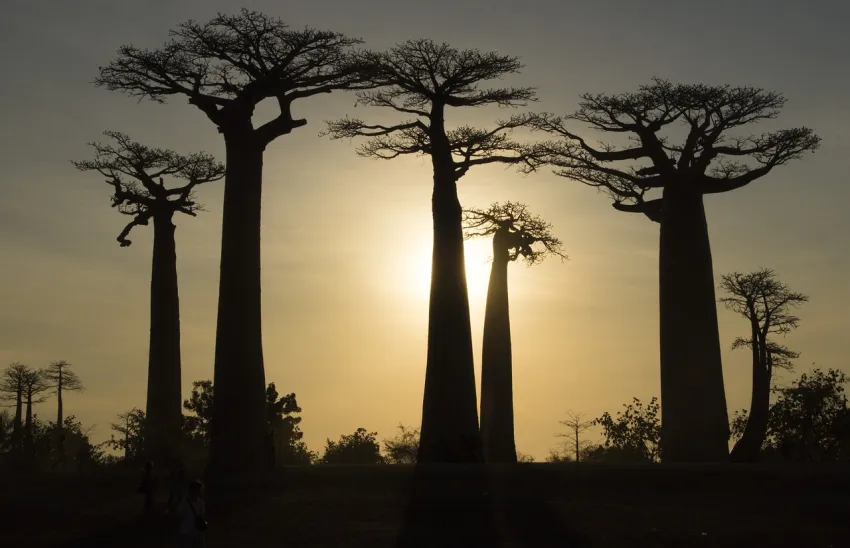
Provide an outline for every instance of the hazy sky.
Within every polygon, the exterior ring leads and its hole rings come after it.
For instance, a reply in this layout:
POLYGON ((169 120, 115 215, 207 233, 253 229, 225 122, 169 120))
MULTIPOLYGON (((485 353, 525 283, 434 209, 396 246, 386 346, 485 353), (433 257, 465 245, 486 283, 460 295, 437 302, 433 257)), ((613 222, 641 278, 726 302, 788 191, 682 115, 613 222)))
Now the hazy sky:
MULTIPOLYGON (((538 86, 541 98, 534 110, 574 111, 580 92, 629 92, 655 75, 677 81, 756 86, 784 92, 789 102, 775 127, 811 126, 823 137, 822 149, 741 190, 706 199, 716 278, 729 271, 771 267, 794 289, 812 296, 800 311, 802 326, 784 341, 802 354, 797 367, 850 368, 846 360, 850 217, 843 211, 850 195, 846 165, 850 119, 849 33, 850 5, 842 1, 535 1, 382 1, 314 0, 309 2, 245 1, 243 5, 283 18, 294 27, 309 25, 361 37, 376 49, 416 36, 520 56, 527 66, 512 82, 538 86)), ((0 4, 0 166, 0 366, 15 360, 39 367, 59 358, 73 362, 89 391, 67 397, 64 408, 95 428, 95 441, 107 438, 114 414, 145 403, 152 230, 137 226, 126 249, 114 240, 128 219, 110 207, 110 187, 97 175, 77 172, 68 161, 90 157, 89 143, 107 129, 123 131, 144 144, 187 152, 205 150, 223 159, 223 141, 213 125, 181 96, 161 106, 92 87, 98 66, 109 62, 120 44, 159 47, 170 28, 190 17, 204 22, 218 11, 235 12, 241 4, 217 0, 3 0, 0 4)), ((277 140, 266 152, 263 215, 263 309, 266 375, 282 391, 294 391, 303 410, 305 439, 313 450, 361 425, 387 438, 399 422, 419 427, 424 376, 430 251, 430 163, 419 157, 380 163, 355 156, 355 144, 318 137, 324 121, 352 113, 355 97, 336 93, 297 102, 293 113, 308 118, 309 125, 277 140)), ((513 264, 510 274, 517 448, 542 459, 558 443, 559 421, 568 408, 595 416, 631 400, 659 395, 657 275, 658 226, 641 216, 618 213, 597 191, 544 172, 526 177, 497 167, 472 170, 458 185, 463 206, 485 206, 496 200, 519 200, 553 223, 571 259, 528 268, 513 264)), ((212 378, 219 261, 222 183, 199 191, 208 213, 176 219, 185 393, 195 379, 212 378)), ((730 410, 749 405, 749 354, 727 350, 736 336, 746 333, 745 321, 719 308, 725 379, 730 410)), ((489 245, 469 242, 467 260, 478 380, 489 245)), ((481 126, 503 114, 497 110, 462 114, 481 126)), ((36 408, 41 416, 53 417, 55 399, 36 408)))

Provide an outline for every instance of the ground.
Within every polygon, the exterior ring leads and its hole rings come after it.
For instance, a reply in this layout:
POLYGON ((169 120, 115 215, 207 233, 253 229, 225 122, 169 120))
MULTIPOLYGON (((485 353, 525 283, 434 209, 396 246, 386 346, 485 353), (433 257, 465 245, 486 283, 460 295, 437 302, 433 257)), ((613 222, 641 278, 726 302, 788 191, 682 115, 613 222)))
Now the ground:
MULTIPOLYGON (((286 469, 263 485, 227 493, 210 488, 208 495, 210 529, 207 535, 208 547, 347 547, 422 546, 446 548, 457 546, 506 547, 683 547, 748 546, 817 548, 850 546, 850 469, 847 465, 811 466, 802 465, 766 466, 642 466, 567 464, 524 464, 513 467, 451 466, 418 469, 404 466, 347 467, 318 466, 286 469)), ((142 517, 142 501, 134 488, 139 475, 113 472, 67 478, 2 474, 0 546, 110 547, 172 547, 172 525, 165 516, 142 517)))

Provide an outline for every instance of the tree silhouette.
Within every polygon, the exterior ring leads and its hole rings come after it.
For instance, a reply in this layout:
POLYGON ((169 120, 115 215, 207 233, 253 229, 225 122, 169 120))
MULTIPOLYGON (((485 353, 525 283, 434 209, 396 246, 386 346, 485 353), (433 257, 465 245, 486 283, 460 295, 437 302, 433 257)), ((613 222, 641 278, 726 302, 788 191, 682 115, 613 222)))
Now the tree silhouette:
POLYGON ((124 461, 128 463, 137 463, 143 460, 147 452, 145 435, 148 430, 145 412, 137 408, 118 414, 118 422, 111 423, 111 429, 121 437, 115 439, 114 433, 106 443, 114 449, 124 451, 124 461))
POLYGON ((566 434, 559 434, 559 436, 567 439, 573 446, 575 461, 579 462, 581 458, 582 449, 588 445, 588 442, 581 442, 581 434, 596 423, 592 420, 585 420, 585 414, 572 411, 568 411, 566 419, 558 422, 569 430, 566 434))
POLYGON ((663 437, 658 415, 660 406, 654 396, 646 406, 638 398, 634 398, 632 403, 623 405, 624 411, 618 411, 615 418, 607 411, 600 417, 594 420, 594 424, 601 426, 605 437, 604 450, 612 449, 620 455, 611 455, 614 459, 623 460, 637 460, 651 462, 657 462, 663 454, 661 444, 663 437))
POLYGON ((493 256, 486 305, 483 337, 480 426, 485 458, 488 462, 513 463, 517 461, 514 433, 512 378, 512 351, 508 291, 508 264, 521 258, 530 266, 541 261, 548 255, 556 255, 563 258, 560 241, 551 234, 551 225, 530 213, 525 205, 513 202, 493 203, 487 210, 469 209, 464 211, 463 224, 467 238, 493 236, 493 256))
POLYGON ((61 431, 64 426, 63 403, 63 393, 69 391, 80 392, 85 389, 81 380, 75 372, 71 369, 71 364, 63 360, 53 362, 44 370, 44 376, 47 383, 55 392, 57 396, 57 428, 61 431))
POLYGON ((535 150, 511 139, 510 131, 527 124, 530 116, 516 116, 497 122, 490 131, 466 126, 448 130, 445 119, 447 107, 520 106, 536 98, 532 88, 480 88, 482 82, 518 72, 522 66, 517 58, 474 50, 460 50, 425 39, 406 41, 386 52, 367 52, 359 56, 371 75, 371 82, 381 89, 358 93, 358 104, 391 109, 408 118, 394 125, 373 124, 350 118, 328 123, 327 133, 333 138, 371 137, 358 150, 358 155, 381 159, 390 159, 406 155, 429 155, 433 170, 432 216, 433 220, 433 244, 427 360, 418 462, 472 462, 481 460, 481 444, 477 414, 467 287, 464 264, 462 210, 457 193, 457 182, 473 166, 495 163, 510 164, 530 169, 534 166, 535 150))
POLYGON ((244 9, 237 15, 220 14, 204 24, 189 20, 170 32, 171 39, 159 49, 147 50, 128 45, 120 48, 116 59, 101 69, 95 85, 160 102, 173 95, 184 95, 214 123, 224 138, 227 164, 223 210, 221 266, 215 353, 215 380, 218 386, 218 401, 212 434, 211 464, 221 479, 260 470, 265 436, 265 381, 262 346, 260 280, 260 240, 263 151, 275 139, 307 124, 307 120, 292 118, 292 104, 298 99, 356 86, 364 75, 351 64, 348 49, 361 41, 338 33, 312 29, 292 30, 279 19, 244 9), (266 99, 277 101, 281 114, 255 129, 252 119, 256 106, 266 99))
POLYGON ((178 212, 193 216, 202 209, 195 200, 194 190, 197 185, 217 180, 224 176, 224 166, 206 153, 197 153, 185 156, 169 150, 148 147, 135 142, 123 133, 108 131, 104 134, 113 140, 114 144, 91 143, 95 153, 93 160, 73 162, 79 170, 99 172, 114 189, 112 205, 122 213, 134 217, 117 238, 123 248, 132 243, 127 237, 134 226, 147 224, 153 219, 154 231, 150 302, 150 337, 146 415, 146 450, 150 452, 149 457, 160 462, 176 457, 181 429, 181 372, 179 298, 177 274, 174 214, 178 212), (182 186, 166 187, 164 180, 166 176, 187 182, 182 186))
POLYGON ((30 367, 18 362, 13 362, 5 368, 0 379, 0 401, 9 402, 13 402, 15 410, 12 426, 11 445, 14 451, 20 452, 22 448, 21 444, 23 440, 23 406, 27 377, 32 371, 30 367))
POLYGON ((729 294, 719 300, 729 309, 747 319, 750 324, 750 336, 745 338, 739 337, 733 342, 733 348, 750 348, 752 355, 752 389, 749 416, 742 435, 733 448, 731 455, 733 461, 757 461, 767 433, 769 417, 771 382, 774 368, 791 369, 791 360, 799 357, 797 353, 770 339, 771 335, 784 335, 798 326, 799 318, 790 313, 790 309, 808 301, 808 296, 791 291, 785 284, 777 280, 775 272, 769 269, 760 270, 746 274, 735 272, 721 276, 720 287, 729 294))
POLYGON ((36 370, 28 369, 23 375, 23 396, 25 404, 24 447, 25 454, 32 458, 34 447, 33 410, 34 405, 46 401, 47 397, 44 393, 49 390, 50 387, 45 377, 43 370, 36 370))
POLYGON ((380 446, 376 440, 377 432, 368 432, 365 428, 358 428, 353 434, 341 436, 338 442, 327 439, 325 451, 320 462, 324 464, 358 464, 362 465, 373 464, 383 464, 384 460, 380 453, 380 446))
POLYGON ((420 438, 420 433, 418 429, 407 427, 400 423, 398 426, 399 431, 394 438, 383 440, 383 444, 386 455, 386 461, 391 464, 415 464, 416 462, 420 438))
POLYGON ((637 92, 614 95, 584 94, 578 111, 568 116, 540 115, 534 126, 562 138, 548 145, 549 160, 557 169, 557 174, 606 191, 613 200, 616 210, 641 213, 660 224, 660 310, 661 382, 665 432, 663 455, 668 461, 719 461, 727 459, 728 422, 723 382, 710 244, 702 196, 736 190, 767 174, 773 169, 818 148, 819 138, 808 128, 789 129, 749 136, 743 133, 742 126, 776 118, 786 101, 781 94, 756 88, 675 84, 656 78, 651 85, 641 86, 637 92), (569 122, 583 123, 600 132, 629 137, 628 142, 594 144, 566 127, 569 122), (684 139, 677 142, 673 129, 684 126, 684 139), (647 194, 660 189, 662 197, 650 198, 647 194))

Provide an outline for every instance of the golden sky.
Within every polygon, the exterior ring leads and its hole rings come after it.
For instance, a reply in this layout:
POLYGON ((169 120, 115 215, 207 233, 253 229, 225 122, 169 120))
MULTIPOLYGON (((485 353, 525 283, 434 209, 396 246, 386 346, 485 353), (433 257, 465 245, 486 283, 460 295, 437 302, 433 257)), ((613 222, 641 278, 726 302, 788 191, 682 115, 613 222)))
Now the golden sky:
MULTIPOLYGON (((655 75, 676 81, 758 86, 785 92, 789 104, 776 124, 763 129, 808 125, 824 139, 820 150, 738 191, 706 198, 716 277, 728 271, 773 268, 791 288, 812 296, 799 312, 802 327, 782 341, 800 352, 799 372, 816 365, 847 369, 845 342, 850 305, 846 162, 850 113, 846 101, 850 84, 845 57, 850 41, 842 26, 850 11, 844 2, 768 2, 647 2, 607 1, 579 7, 560 2, 454 2, 408 3, 385 0, 362 3, 321 0, 284 8, 280 1, 244 2, 245 6, 283 17, 295 27, 310 25, 364 37, 370 47, 381 48, 414 36, 521 56, 527 67, 512 83, 539 86, 541 100, 533 110, 574 111, 580 93, 632 91, 655 75)), ((72 362, 88 387, 86 394, 67 396, 65 410, 95 427, 93 438, 104 440, 114 414, 145 403, 152 231, 135 227, 132 247, 120 248, 114 239, 128 220, 109 207, 110 187, 95 175, 75 172, 68 160, 89 158, 87 144, 107 129, 123 131, 144 144, 186 153, 204 149, 223 160, 223 144, 213 125, 179 96, 163 107, 91 87, 90 82, 122 43, 160 46, 168 29, 188 17, 206 21, 217 10, 236 11, 240 5, 222 1, 78 1, 12 0, 3 4, 0 26, 2 86, 0 148, 0 365, 16 360, 38 367, 60 358, 72 362)), ((305 439, 312 450, 361 426, 388 437, 399 422, 418 427, 424 378, 430 248, 430 161, 420 157, 384 162, 356 157, 354 143, 318 138, 323 121, 353 113, 354 96, 337 93, 296 103, 294 114, 308 118, 309 125, 277 140, 266 152, 263 212, 263 305, 266 375, 283 392, 295 391, 303 411, 305 439)), ((525 177, 496 166, 472 170, 458 185, 463 206, 482 207, 494 201, 519 200, 553 224, 570 260, 510 266, 517 449, 542 459, 557 443, 558 422, 569 408, 595 417, 636 397, 659 396, 657 275, 658 227, 643 217, 614 211, 605 195, 545 171, 525 177)), ((212 376, 223 185, 213 183, 198 192, 209 212, 176 219, 185 387, 212 376)), ((727 350, 735 337, 746 332, 746 323, 720 307, 719 312, 728 403, 731 411, 749 405, 749 354, 727 350)), ((467 265, 478 381, 490 242, 467 243, 467 265)), ((486 124, 504 111, 449 112, 449 121, 486 124)), ((41 416, 53 417, 55 400, 35 408, 41 416)), ((356 114, 376 120, 387 114, 358 108, 356 114)), ((274 114, 260 109, 258 122, 274 114)))

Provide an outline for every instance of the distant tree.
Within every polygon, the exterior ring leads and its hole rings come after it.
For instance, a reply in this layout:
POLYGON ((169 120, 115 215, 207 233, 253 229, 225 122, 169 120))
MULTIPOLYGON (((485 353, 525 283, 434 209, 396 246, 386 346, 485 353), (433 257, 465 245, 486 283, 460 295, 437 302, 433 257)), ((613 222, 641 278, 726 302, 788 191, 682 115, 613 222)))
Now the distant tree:
POLYGON ((634 93, 582 95, 579 111, 565 117, 543 114, 535 121, 536 127, 562 139, 548 145, 548 159, 557 169, 556 174, 606 191, 619 211, 641 213, 660 224, 660 300, 661 380, 664 432, 664 458, 669 461, 725 461, 728 457, 728 420, 724 390, 711 251, 702 196, 736 190, 764 176, 776 168, 818 148, 820 139, 807 127, 751 135, 742 132, 744 126, 776 118, 786 101, 781 94, 757 88, 675 84, 657 78, 634 93), (582 123, 603 134, 614 134, 623 145, 607 143, 597 144, 567 127, 570 122, 582 123), (660 198, 647 199, 647 193, 660 190, 660 198))
POLYGON ((134 226, 147 224, 153 219, 154 233, 150 303, 150 338, 146 413, 147 441, 151 459, 161 462, 177 456, 181 421, 181 371, 179 307, 174 216, 178 212, 194 216, 201 208, 194 199, 195 186, 220 179, 224 176, 224 167, 208 154, 200 153, 184 156, 169 150, 150 148, 133 141, 125 134, 108 130, 105 134, 114 144, 92 143, 94 160, 73 162, 82 171, 97 171, 115 189, 111 204, 122 213, 134 217, 117 238, 123 248, 132 244, 127 237, 134 226), (166 187, 163 176, 186 182, 181 186, 166 187))
POLYGON ((215 380, 219 387, 219 403, 214 421, 211 465, 224 477, 261 470, 266 431, 264 397, 265 380, 262 347, 260 277, 260 234, 263 157, 266 147, 279 137, 307 124, 307 120, 293 118, 292 105, 296 100, 356 86, 364 75, 352 64, 349 49, 362 41, 338 33, 307 28, 294 31, 278 18, 243 9, 236 15, 219 14, 208 22, 186 21, 170 32, 171 39, 159 49, 147 50, 128 45, 119 48, 117 58, 101 69, 95 85, 160 102, 173 95, 183 95, 215 125, 224 138, 227 168, 224 192, 221 265, 215 359, 215 380), (281 111, 277 117, 255 128, 252 120, 256 107, 265 100, 275 101, 281 111))
POLYGON ((552 448, 545 460, 549 463, 560 463, 573 462, 574 459, 568 454, 560 452, 552 448))
POLYGON ((49 387, 54 391, 57 396, 57 429, 61 432, 65 424, 63 412, 63 393, 70 391, 76 392, 80 392, 85 389, 81 380, 75 372, 71 368, 71 364, 63 360, 53 362, 44 370, 44 377, 49 387))
POLYGON ((661 424, 658 416, 660 409, 657 398, 653 397, 648 404, 644 405, 638 398, 633 398, 632 404, 624 404, 624 411, 618 411, 615 417, 606 411, 601 417, 595 419, 594 424, 601 426, 605 437, 604 450, 612 449, 622 455, 610 460, 634 460, 650 462, 657 462, 661 456, 661 424))
POLYGON ((202 380, 192 382, 193 388, 189 398, 183 401, 183 408, 193 414, 183 416, 184 433, 191 439, 200 442, 203 446, 209 447, 210 431, 213 410, 213 380, 202 380))
POLYGON ((45 393, 49 390, 49 386, 46 380, 43 370, 28 370, 24 376, 24 395, 25 405, 24 444, 25 454, 31 457, 34 451, 33 408, 34 405, 46 401, 47 397, 45 393))
POLYGON ((8 452, 11 448, 13 430, 14 426, 14 419, 5 409, 0 412, 0 453, 8 452))
POLYGON ((411 428, 399 423, 398 427, 399 431, 394 438, 383 440, 384 451, 386 454, 386 461, 390 464, 414 464, 416 463, 420 437, 420 433, 419 429, 411 428))
POLYGON ((582 449, 589 445, 589 442, 581 440, 581 434, 595 424, 595 420, 586 420, 584 414, 579 412, 568 411, 566 420, 560 421, 560 424, 567 428, 567 433, 558 435, 561 437, 566 438, 567 442, 574 453, 574 460, 578 463, 581 459, 581 455, 582 449))
POLYGON ((794 292, 776 278, 776 274, 771 269, 763 269, 747 274, 736 272, 722 276, 720 287, 729 295, 719 299, 727 308, 747 319, 750 325, 750 336, 736 338, 732 348, 749 348, 752 354, 752 389, 749 416, 741 436, 730 453, 733 461, 758 461, 767 432, 769 418, 771 385, 774 369, 792 369, 792 359, 799 357, 797 353, 771 339, 775 335, 784 335, 797 327, 800 319, 789 311, 808 301, 808 296, 794 292))
POLYGON ((481 88, 481 83, 519 72, 522 66, 517 58, 479 50, 460 50, 425 39, 406 41, 386 52, 365 52, 360 56, 378 90, 358 92, 358 104, 391 109, 408 119, 392 125, 371 124, 359 119, 348 118, 329 123, 327 133, 333 138, 370 137, 358 150, 360 156, 382 159, 390 159, 406 155, 430 155, 433 172, 432 214, 433 220, 433 246, 427 358, 419 462, 475 462, 483 459, 477 412, 467 285, 465 276, 462 211, 457 192, 457 181, 474 166, 496 163, 534 168, 534 149, 509 138, 511 130, 527 125, 529 117, 521 115, 498 121, 490 131, 463 125, 453 130, 446 127, 446 110, 451 107, 479 107, 489 105, 517 107, 536 99, 533 88, 481 88))
MULTIPOLYGON (((266 429, 275 429, 275 446, 278 462, 282 464, 309 464, 317 458, 314 453, 310 452, 302 440, 303 435, 299 426, 302 418, 294 415, 301 412, 294 393, 288 394, 281 397, 276 390, 275 383, 269 383, 266 392, 267 411, 266 420, 266 429)), ((215 391, 211 380, 193 381, 193 389, 189 399, 184 401, 183 406, 192 415, 184 415, 184 432, 188 438, 206 447, 210 444, 210 430, 213 414, 215 391)))
POLYGON ((519 463, 534 463, 535 461, 534 457, 532 455, 519 452, 517 452, 517 458, 516 462, 519 463))
POLYGON ((27 376, 32 372, 31 368, 19 362, 13 362, 3 370, 2 377, 0 380, 0 401, 7 402, 12 402, 15 408, 13 422, 11 446, 17 451, 22 450, 23 434, 23 406, 27 376))
POLYGON ((560 241, 551 234, 551 225, 530 213, 524 203, 507 202, 493 204, 487 209, 464 209, 463 224, 467 238, 492 236, 493 256, 486 306, 483 337, 480 426, 485 458, 489 462, 516 462, 514 426, 512 380, 512 351, 508 291, 508 264, 521 258, 529 266, 539 263, 548 255, 563 257, 560 241))
POLYGON ((842 371, 831 369, 826 372, 816 369, 802 375, 788 387, 775 389, 779 395, 777 401, 771 406, 768 429, 767 444, 783 455, 785 459, 808 461, 823 461, 850 460, 850 412, 844 386, 849 381, 842 371))
POLYGON ((123 451, 124 463, 137 464, 146 459, 146 446, 145 434, 147 430, 145 425, 146 417, 145 412, 137 408, 128 411, 118 415, 118 421, 111 424, 111 428, 114 432, 106 444, 113 449, 123 451))
POLYGON ((383 464, 384 460, 380 453, 380 447, 376 438, 377 432, 369 432, 363 428, 358 428, 353 434, 341 436, 337 442, 328 439, 324 453, 321 459, 321 464, 383 464))

